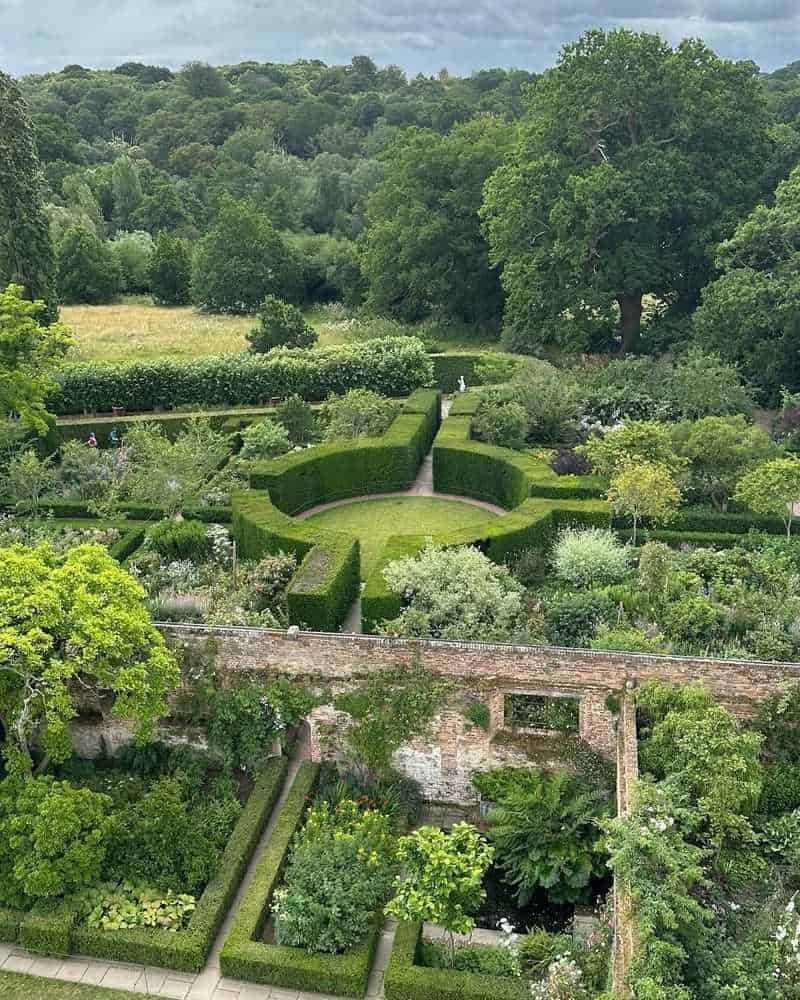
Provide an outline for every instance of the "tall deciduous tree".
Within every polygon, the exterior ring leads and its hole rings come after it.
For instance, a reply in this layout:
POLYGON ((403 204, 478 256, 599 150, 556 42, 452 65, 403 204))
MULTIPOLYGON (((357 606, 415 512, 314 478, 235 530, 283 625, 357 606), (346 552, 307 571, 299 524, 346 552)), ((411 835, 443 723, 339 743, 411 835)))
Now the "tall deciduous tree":
POLYGON ((45 544, 32 549, 16 546, 0 550, 0 709, 8 725, 11 754, 17 767, 30 767, 31 744, 37 735, 44 751, 56 760, 64 760, 71 751, 69 723, 76 713, 74 701, 77 691, 100 698, 111 696, 114 714, 137 719, 140 736, 148 737, 157 718, 167 710, 166 695, 179 682, 179 667, 150 619, 141 586, 99 544, 80 545, 61 555, 45 544))
POLYGON ((800 170, 799 166, 778 186, 773 206, 760 205, 740 224, 731 238, 719 245, 715 262, 723 273, 704 289, 701 304, 693 318, 694 328, 700 340, 727 359, 741 363, 747 376, 760 386, 766 401, 774 401, 782 385, 796 387, 800 382, 800 327, 797 322, 800 305, 800 170))
POLYGON ((463 321, 499 320, 502 310, 502 291, 498 273, 489 267, 487 244, 481 232, 478 215, 485 179, 499 166, 513 136, 513 128, 502 118, 483 116, 454 128, 447 136, 418 128, 402 134, 386 159, 386 177, 370 198, 368 213, 369 225, 363 253, 363 268, 369 284, 369 301, 376 309, 412 320, 434 311, 463 321))
POLYGON ((708 275, 707 247, 725 235, 755 199, 765 147, 768 119, 753 63, 721 60, 699 40, 685 40, 674 50, 657 35, 592 30, 565 48, 557 66, 543 75, 531 89, 518 143, 509 158, 488 182, 484 210, 492 260, 502 265, 507 301, 506 322, 510 344, 528 352, 548 342, 583 347, 590 331, 617 318, 621 350, 633 349, 639 340, 643 297, 647 292, 684 307, 693 305, 708 275))
POLYGON ((188 246, 185 241, 162 230, 157 236, 150 259, 148 276, 154 301, 161 305, 185 305, 190 301, 191 259, 188 246))
POLYGON ((34 130, 22 95, 10 77, 0 72, 0 289, 11 282, 21 285, 29 298, 43 301, 45 305, 42 315, 43 322, 51 322, 58 317, 54 281, 55 264, 47 219, 43 210, 43 182, 36 150, 34 130))

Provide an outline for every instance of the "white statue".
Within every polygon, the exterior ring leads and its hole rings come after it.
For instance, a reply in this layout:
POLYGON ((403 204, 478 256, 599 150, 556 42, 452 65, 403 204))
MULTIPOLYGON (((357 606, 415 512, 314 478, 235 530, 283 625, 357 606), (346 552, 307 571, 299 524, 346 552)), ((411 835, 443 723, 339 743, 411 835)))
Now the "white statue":
POLYGON ((466 384, 465 379, 463 375, 460 375, 458 381, 458 390, 461 394, 466 391, 466 384))

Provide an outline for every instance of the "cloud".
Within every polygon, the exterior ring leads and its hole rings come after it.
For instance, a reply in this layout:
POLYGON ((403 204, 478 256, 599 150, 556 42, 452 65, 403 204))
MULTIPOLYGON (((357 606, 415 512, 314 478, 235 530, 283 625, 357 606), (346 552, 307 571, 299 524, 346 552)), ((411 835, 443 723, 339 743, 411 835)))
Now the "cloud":
POLYGON ((540 70, 554 62, 561 46, 589 27, 627 25, 638 30, 662 32, 672 43, 687 35, 702 37, 721 54, 734 58, 751 58, 769 70, 796 59, 800 48, 800 10, 796 0, 655 0, 647 7, 638 0, 436 0, 325 0, 118 0, 112 5, 105 0, 0 0, 0 66, 16 74, 61 68, 66 62, 108 68, 130 59, 174 66, 196 57, 220 64, 245 60, 290 61, 299 58, 320 58, 330 62, 347 62, 353 54, 369 54, 381 62, 396 62, 411 72, 435 72, 443 66, 461 74, 485 66, 505 65, 540 70))

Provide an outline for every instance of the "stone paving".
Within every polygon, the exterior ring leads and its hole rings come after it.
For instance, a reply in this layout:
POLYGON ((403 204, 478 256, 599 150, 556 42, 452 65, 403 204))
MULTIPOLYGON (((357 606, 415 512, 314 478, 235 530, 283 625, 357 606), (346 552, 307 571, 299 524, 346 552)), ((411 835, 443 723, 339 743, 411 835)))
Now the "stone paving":
MULTIPOLYGON (((222 926, 203 970, 198 975, 153 967, 74 956, 65 959, 35 955, 16 945, 0 943, 0 969, 9 972, 22 973, 75 983, 107 987, 147 996, 171 998, 175 1000, 336 1000, 326 995, 254 984, 222 977, 219 957, 244 893, 252 878, 258 858, 266 845, 302 761, 307 755, 307 747, 301 747, 291 762, 284 787, 225 921, 222 926)), ((391 953, 395 924, 388 921, 378 947, 368 986, 368 998, 383 997, 383 975, 391 953)))

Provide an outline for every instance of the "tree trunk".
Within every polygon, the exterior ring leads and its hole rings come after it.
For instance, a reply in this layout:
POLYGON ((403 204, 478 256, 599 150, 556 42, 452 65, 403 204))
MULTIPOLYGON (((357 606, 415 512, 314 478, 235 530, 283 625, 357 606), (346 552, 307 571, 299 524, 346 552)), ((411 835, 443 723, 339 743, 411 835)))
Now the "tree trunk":
POLYGON ((642 291, 623 293, 616 296, 620 311, 620 352, 623 356, 638 346, 640 336, 642 309, 642 291))

